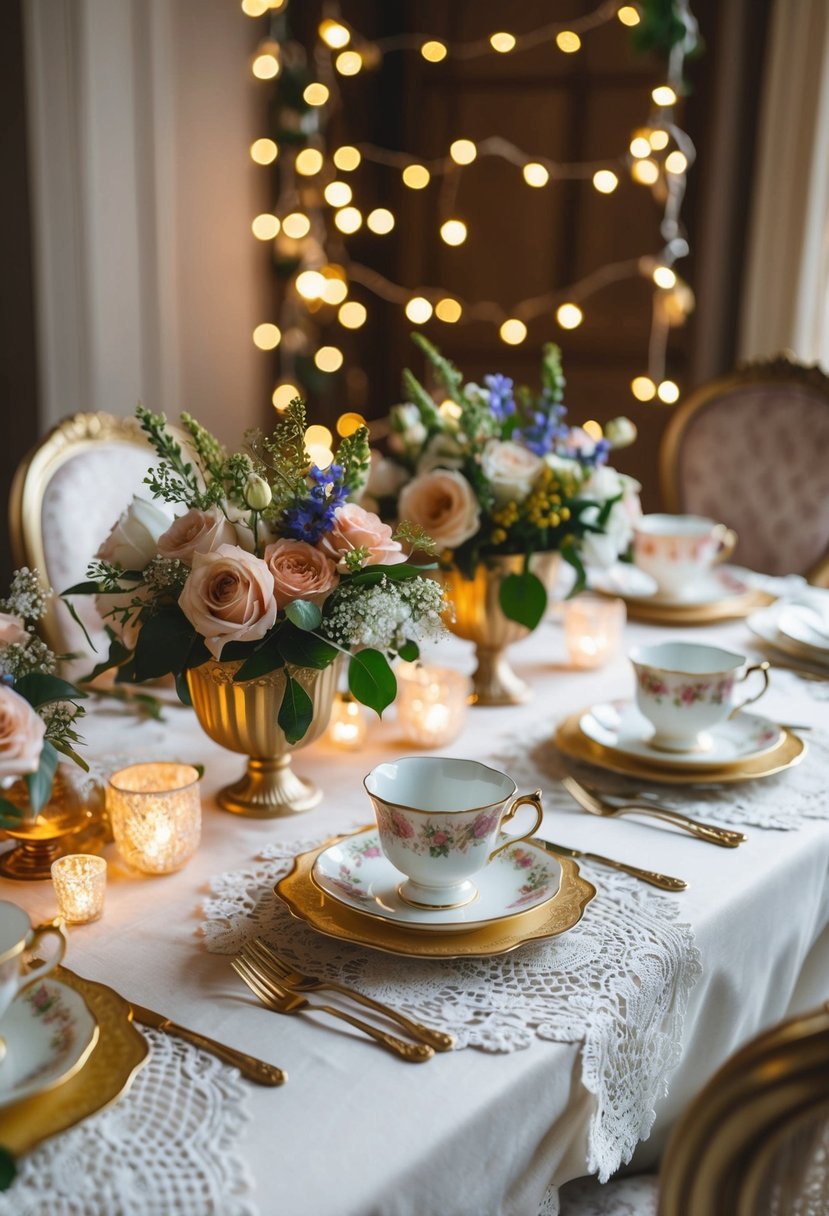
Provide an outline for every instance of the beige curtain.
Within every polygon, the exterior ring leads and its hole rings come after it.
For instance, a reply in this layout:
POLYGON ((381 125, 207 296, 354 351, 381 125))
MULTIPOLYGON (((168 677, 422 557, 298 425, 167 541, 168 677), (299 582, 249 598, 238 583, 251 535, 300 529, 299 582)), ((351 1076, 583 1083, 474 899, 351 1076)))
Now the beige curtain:
POLYGON ((738 354, 742 360, 768 357, 789 349, 800 362, 817 362, 829 370, 829 2, 825 0, 775 0, 768 46, 759 134, 757 182, 750 222, 747 267, 738 354))

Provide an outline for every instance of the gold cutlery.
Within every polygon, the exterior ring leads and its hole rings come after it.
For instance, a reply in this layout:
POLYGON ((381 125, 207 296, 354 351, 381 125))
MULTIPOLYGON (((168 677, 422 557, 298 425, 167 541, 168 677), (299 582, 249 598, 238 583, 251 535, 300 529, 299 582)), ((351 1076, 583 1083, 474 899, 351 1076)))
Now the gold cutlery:
POLYGON ((586 788, 572 777, 568 776, 562 779, 562 785, 578 804, 589 813, 605 817, 611 817, 631 813, 647 815, 671 824, 704 841, 724 847, 733 848, 744 842, 747 837, 742 833, 697 821, 677 810, 657 804, 632 799, 619 805, 609 803, 586 788))
POLYGON ((294 970, 261 939, 257 938, 242 949, 241 956, 250 962, 258 962, 263 970, 278 983, 290 991, 309 992, 324 990, 335 991, 395 1021, 412 1036, 428 1044, 437 1051, 448 1051, 454 1048, 454 1038, 447 1033, 434 1030, 410 1019, 403 1014, 360 992, 335 981, 321 980, 294 970))
POLYGON ((626 873, 650 885, 669 891, 678 892, 688 888, 688 883, 683 879, 648 870, 601 855, 568 847, 533 836, 530 842, 543 848, 552 853, 583 860, 610 867, 626 873))
POLYGON ((135 1020, 147 1026, 182 1039, 214 1055, 225 1062, 239 1069, 243 1076, 256 1083, 271 1086, 282 1085, 287 1079, 287 1074, 279 1068, 180 1025, 160 1014, 134 1003, 130 1002, 135 1020))
POLYGON ((434 1057, 434 1049, 423 1043, 409 1043, 395 1037, 364 1021, 331 1006, 309 1001, 299 994, 290 992, 265 973, 261 967, 240 955, 231 961, 231 965, 250 989, 266 1007, 278 1013, 291 1015, 305 1011, 322 1012, 342 1020, 360 1030, 401 1058, 410 1062, 424 1062, 434 1057))

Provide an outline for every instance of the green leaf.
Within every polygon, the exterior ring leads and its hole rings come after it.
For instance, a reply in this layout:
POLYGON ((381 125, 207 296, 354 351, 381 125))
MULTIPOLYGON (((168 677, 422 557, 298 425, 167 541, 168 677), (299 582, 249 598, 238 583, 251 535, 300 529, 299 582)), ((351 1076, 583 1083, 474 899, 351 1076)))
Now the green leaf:
POLYGON ((66 756, 79 766, 84 772, 89 772, 89 766, 85 760, 74 750, 68 742, 59 740, 53 744, 57 751, 66 756))
POLYGON ((540 579, 529 571, 518 574, 510 574, 502 582, 499 591, 499 601, 501 609, 506 617, 533 631, 543 618, 547 605, 547 593, 540 579))
POLYGON ((350 657, 348 676, 349 689, 354 697, 363 704, 372 709, 381 717, 384 710, 394 701, 397 690, 396 678, 385 656, 375 649, 367 648, 350 657))
POLYGON ((301 599, 290 602, 285 609, 285 615, 294 625, 303 630, 315 630, 319 625, 322 618, 321 609, 315 604, 301 599))
POLYGON ((4 1147, 0 1146, 0 1191, 8 1190, 14 1180, 17 1172, 17 1168, 15 1159, 11 1152, 4 1147))
POLYGON ((91 682, 103 673, 115 667, 119 667, 125 663, 131 658, 132 652, 122 644, 112 631, 108 630, 110 634, 110 649, 107 659, 101 661, 86 675, 82 679, 83 683, 91 682))
POLYGON ((192 707, 192 700, 185 673, 178 671, 175 675, 175 685, 177 694, 181 703, 188 707, 192 707))
POLYGON ((415 662, 420 656, 420 651, 417 643, 411 640, 407 640, 403 645, 398 648, 397 653, 400 658, 408 662, 415 662))
POLYGON ((157 678, 181 669, 183 656, 188 654, 197 633, 179 608, 175 607, 158 613, 147 620, 139 631, 134 657, 134 679, 138 682, 157 678))
POLYGON ((29 801, 32 812, 37 815, 48 802, 51 795, 53 781, 58 762, 58 754, 54 746, 47 740, 43 745, 38 769, 35 773, 27 775, 25 779, 29 790, 29 801))
POLYGON ((97 653, 97 649, 92 640, 86 627, 80 617, 74 605, 67 599, 60 597, 62 602, 73 620, 81 630, 87 644, 93 653, 97 653))
POLYGON ((290 622, 286 622, 278 631, 279 649, 284 660, 296 667, 308 667, 321 670, 329 666, 338 655, 337 648, 317 634, 298 629, 290 622))
POLYGON ((26 813, 24 809, 17 806, 5 798, 0 797, 0 827, 7 828, 13 828, 19 824, 25 817, 26 813))
POLYGON ((99 594, 104 593, 104 584, 96 581, 84 581, 73 585, 66 589, 61 594, 61 598, 70 595, 99 594))
POLYGON ((293 744, 298 742, 303 738, 310 726, 313 716, 313 704, 307 693, 295 679, 289 675, 286 678, 286 685, 277 720, 280 727, 285 735, 287 742, 293 744))
POLYGON ((562 545, 561 550, 561 555, 574 569, 576 573, 576 580, 574 585, 568 594, 567 599, 572 598, 586 587, 587 583, 587 578, 586 571, 577 549, 573 543, 567 543, 562 545))
POLYGON ((56 676, 37 672, 30 672, 15 682, 14 690, 26 699, 33 708, 58 701, 75 700, 86 698, 88 694, 79 690, 72 684, 56 676))
POLYGON ((256 678, 268 674, 284 665, 284 659, 280 651, 279 636, 276 632, 269 636, 265 645, 260 647, 246 659, 233 677, 234 683, 256 678))
POLYGON ((372 566, 342 580, 343 585, 373 585, 381 582, 384 577, 390 581, 406 581, 420 576, 425 571, 436 569, 438 563, 431 563, 424 566, 401 563, 396 565, 386 566, 372 566))

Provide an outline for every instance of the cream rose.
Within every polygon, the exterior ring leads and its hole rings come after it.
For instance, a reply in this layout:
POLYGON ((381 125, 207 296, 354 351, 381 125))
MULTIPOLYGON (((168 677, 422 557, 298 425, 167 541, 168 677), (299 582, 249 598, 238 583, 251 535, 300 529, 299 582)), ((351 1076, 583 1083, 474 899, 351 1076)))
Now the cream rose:
POLYGON ((512 441, 490 440, 482 453, 482 469, 493 490, 496 506, 503 506, 510 502, 520 503, 526 499, 543 466, 543 459, 525 447, 512 441))
POLYGON ((346 554, 363 547, 368 553, 364 565, 392 565, 405 561, 406 557, 399 542, 392 539, 392 528, 381 521, 377 515, 354 503, 347 503, 334 511, 334 528, 320 540, 319 549, 334 560, 340 573, 348 571, 346 554))
POLYGON ((233 544, 236 539, 235 529, 218 507, 214 506, 207 511, 194 508, 175 519, 170 527, 158 539, 158 552, 165 558, 176 559, 191 566, 195 554, 213 551, 222 544, 233 544))
POLYGON ((181 609, 205 642, 210 653, 218 660, 225 645, 232 641, 259 641, 275 623, 277 608, 274 592, 274 577, 265 562, 235 545, 224 544, 209 553, 195 553, 193 565, 179 599, 181 609))
POLYGON ((45 732, 45 724, 26 700, 7 685, 0 684, 0 778, 15 778, 35 772, 39 765, 45 732))
POLYGON ((21 617, 11 614, 0 612, 0 645, 4 646, 25 643, 30 636, 21 617))
POLYGON ((480 509, 471 485, 461 473, 451 470, 436 470, 417 477, 406 486, 401 493, 398 505, 400 518, 419 525, 440 547, 455 548, 476 533, 480 525, 480 509))
POLYGON ((371 466, 365 489, 367 495, 376 500, 396 495, 402 486, 410 477, 409 471, 397 462, 381 456, 374 448, 371 452, 371 466))
POLYGON ((171 520, 168 514, 153 503, 138 496, 134 496, 132 502, 123 513, 96 554, 100 559, 119 565, 125 570, 143 570, 158 552, 158 540, 170 528, 171 520))
POLYGON ((274 579, 274 593, 278 609, 283 609, 289 602, 299 599, 321 604, 340 581, 335 563, 324 553, 302 540, 282 539, 265 548, 263 558, 274 579))

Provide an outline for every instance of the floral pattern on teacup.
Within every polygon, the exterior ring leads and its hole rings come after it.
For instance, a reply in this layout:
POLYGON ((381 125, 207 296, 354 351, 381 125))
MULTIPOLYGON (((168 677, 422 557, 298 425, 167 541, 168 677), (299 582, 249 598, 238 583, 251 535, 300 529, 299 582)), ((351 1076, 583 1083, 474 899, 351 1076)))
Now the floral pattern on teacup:
POLYGON ((519 908, 530 902, 536 902, 548 892, 550 875, 548 867, 540 863, 536 855, 525 849, 516 847, 505 854, 515 869, 526 871, 526 877, 519 890, 518 897, 508 904, 508 908, 519 908))
POLYGON ((470 822, 466 820, 456 827, 450 816, 445 815, 422 819, 416 830, 409 819, 397 810, 377 804, 376 809, 379 831, 393 837, 395 843, 418 856, 449 857, 451 851, 465 853, 485 843, 497 824, 500 814, 500 808, 483 810, 470 822))
MULTIPOLYGON (((75 1024, 72 1011, 65 1003, 60 989, 42 983, 24 992, 24 998, 30 1006, 35 1017, 42 1019, 44 1024, 50 1026, 52 1030, 50 1045, 51 1051, 56 1055, 62 1055, 71 1050, 75 1039, 75 1024)), ((52 1068, 54 1060, 50 1057, 34 1072, 26 1078, 27 1082, 52 1068)))
MULTIPOLYGON (((374 903, 373 899, 361 885, 362 879, 353 872, 347 864, 341 863, 338 868, 338 877, 328 879, 331 885, 343 895, 363 904, 374 903)), ((381 852, 376 849, 377 855, 381 852)))
POLYGON ((698 702, 703 701, 718 705, 725 703, 730 697, 734 681, 733 674, 722 678, 691 681, 675 684, 669 682, 646 669, 637 669, 637 679, 640 690, 645 694, 653 697, 657 704, 662 704, 664 698, 668 697, 673 705, 679 708, 692 706, 698 702))

